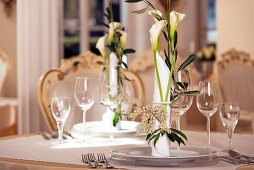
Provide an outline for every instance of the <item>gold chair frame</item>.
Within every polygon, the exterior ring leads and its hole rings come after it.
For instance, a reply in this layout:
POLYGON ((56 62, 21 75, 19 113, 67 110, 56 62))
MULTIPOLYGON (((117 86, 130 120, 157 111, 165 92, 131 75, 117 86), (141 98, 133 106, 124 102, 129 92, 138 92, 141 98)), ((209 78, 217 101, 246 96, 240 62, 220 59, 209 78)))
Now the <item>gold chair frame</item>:
MULTIPOLYGON (((50 106, 50 97, 47 90, 54 81, 61 81, 65 79, 65 77, 80 70, 87 69, 97 69, 101 67, 101 65, 97 62, 102 61, 102 57, 98 56, 90 51, 86 51, 80 55, 67 59, 62 60, 61 65, 59 68, 49 70, 41 76, 38 82, 38 87, 37 91, 38 99, 41 111, 48 127, 49 131, 53 132, 56 131, 56 124, 54 119, 51 113, 50 106)), ((133 86, 134 91, 134 95, 132 101, 132 110, 142 106, 144 102, 144 91, 143 84, 140 78, 136 74, 131 71, 124 69, 124 73, 127 79, 130 80, 133 86)))
POLYGON ((4 96, 4 95, 6 91, 7 86, 8 74, 10 70, 11 66, 10 59, 8 55, 2 50, 0 48, 0 60, 2 60, 5 64, 6 62, 7 69, 4 76, 2 80, 3 80, 2 89, 0 89, 0 96, 4 96))
MULTIPOLYGON (((245 52, 241 51, 238 51, 234 49, 231 49, 226 52, 222 54, 220 59, 215 63, 216 73, 216 77, 220 94, 223 101, 224 102, 228 102, 228 100, 224 91, 223 88, 221 80, 219 77, 220 74, 219 73, 225 69, 226 69, 227 65, 229 65, 231 61, 237 61, 241 62, 247 66, 248 67, 254 67, 254 60, 251 59, 249 54, 245 52)), ((241 114, 239 120, 251 121, 252 123, 252 130, 254 134, 254 111, 253 111, 246 114, 241 114)))

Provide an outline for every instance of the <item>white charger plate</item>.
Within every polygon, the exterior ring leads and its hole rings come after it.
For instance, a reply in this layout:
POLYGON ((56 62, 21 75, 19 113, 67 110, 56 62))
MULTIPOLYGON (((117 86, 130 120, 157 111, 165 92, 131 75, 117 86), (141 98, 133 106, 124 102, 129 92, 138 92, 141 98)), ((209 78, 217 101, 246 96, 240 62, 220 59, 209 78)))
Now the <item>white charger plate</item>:
MULTIPOLYGON (((113 136, 116 137, 125 137, 131 134, 136 134, 138 130, 138 128, 140 124, 139 122, 131 121, 121 121, 121 129, 119 130, 113 128, 112 131, 113 136)), ((90 122, 86 122, 86 131, 89 135, 96 136, 105 137, 109 137, 110 133, 110 130, 104 127, 102 121, 92 121, 90 122)), ((83 133, 83 123, 78 123, 73 126, 72 131, 71 129, 72 134, 82 135, 83 133)))
POLYGON ((152 166, 182 166, 190 164, 205 163, 210 163, 216 161, 218 161, 218 157, 216 156, 216 152, 205 148, 185 147, 181 148, 181 150, 177 150, 177 149, 173 147, 171 151, 171 156, 169 157, 155 157, 151 156, 151 148, 149 147, 137 147, 135 148, 130 148, 120 149, 112 151, 113 155, 112 154, 110 158, 115 161, 122 162, 126 162, 135 164, 139 165, 152 166))

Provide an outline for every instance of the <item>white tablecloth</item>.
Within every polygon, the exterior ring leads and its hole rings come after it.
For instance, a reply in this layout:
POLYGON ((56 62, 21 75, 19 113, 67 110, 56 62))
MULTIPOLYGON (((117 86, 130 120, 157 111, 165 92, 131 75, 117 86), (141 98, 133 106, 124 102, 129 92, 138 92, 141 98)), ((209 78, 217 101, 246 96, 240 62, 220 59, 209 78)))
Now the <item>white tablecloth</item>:
MULTIPOLYGON (((115 140, 114 146, 110 146, 110 145, 105 138, 92 139, 86 143, 82 143, 74 142, 58 145, 54 144, 55 142, 51 140, 49 141, 44 140, 41 136, 37 135, 20 137, 8 139, 0 140, 0 158, 9 158, 27 160, 43 161, 48 162, 64 163, 71 164, 82 165, 81 158, 81 154, 90 152, 95 153, 99 153, 103 152, 109 157, 111 150, 118 148, 122 148, 138 146, 143 146, 147 144, 144 140, 144 136, 140 137, 126 138, 119 138, 115 140)), ((254 156, 254 135, 248 134, 233 134, 233 148, 237 150, 243 154, 254 156)), ((207 137, 205 132, 187 132, 188 139, 187 146, 200 147, 206 147, 207 141, 207 137)), ((212 133, 211 140, 212 148, 217 150, 221 150, 227 148, 227 139, 226 134, 218 133, 212 133)), ((220 161, 219 163, 212 166, 202 167, 184 167, 178 168, 182 170, 187 169, 193 169, 197 170, 199 169, 214 170, 219 169, 227 170, 236 169, 240 165, 232 165, 228 163, 220 161)), ((121 164, 114 162, 110 162, 118 168, 135 169, 158 169, 158 167, 149 167, 126 165, 121 164)), ((159 169, 169 169, 167 168, 161 168, 159 169)), ((173 169, 177 169, 175 166, 173 169)))

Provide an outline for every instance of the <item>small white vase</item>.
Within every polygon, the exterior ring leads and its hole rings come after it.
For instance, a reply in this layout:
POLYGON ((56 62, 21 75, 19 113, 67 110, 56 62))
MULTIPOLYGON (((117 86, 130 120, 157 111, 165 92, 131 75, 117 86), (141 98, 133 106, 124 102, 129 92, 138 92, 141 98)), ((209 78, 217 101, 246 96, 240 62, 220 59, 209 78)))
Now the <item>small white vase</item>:
POLYGON ((114 112, 113 112, 109 109, 107 108, 106 112, 105 113, 104 112, 102 116, 103 128, 104 126, 106 130, 109 131, 110 131, 110 129, 111 127, 116 130, 121 130, 121 120, 119 120, 119 121, 116 126, 117 127, 114 127, 112 122, 114 114, 114 112))

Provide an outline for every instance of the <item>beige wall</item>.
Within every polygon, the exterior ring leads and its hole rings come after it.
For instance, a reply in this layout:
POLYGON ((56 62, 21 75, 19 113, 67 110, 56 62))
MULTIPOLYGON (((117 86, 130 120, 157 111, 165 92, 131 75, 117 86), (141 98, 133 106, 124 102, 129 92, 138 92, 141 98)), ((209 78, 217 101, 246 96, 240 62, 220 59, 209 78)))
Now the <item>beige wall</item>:
POLYGON ((254 58, 254 0, 217 0, 217 18, 218 40, 218 55, 233 47, 234 48, 245 51, 251 54, 252 58, 254 58))
POLYGON ((16 66, 16 5, 13 9, 13 12, 10 17, 7 17, 6 13, 4 11, 3 5, 0 1, 0 48, 4 50, 10 57, 11 62, 12 66, 11 71, 8 76, 8 78, 6 96, 12 97, 16 97, 17 95, 17 87, 16 66))

